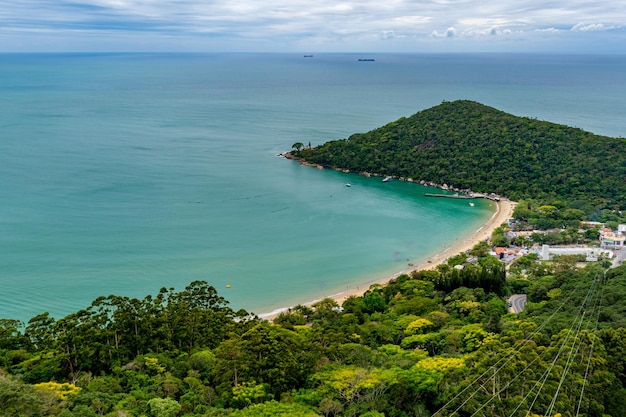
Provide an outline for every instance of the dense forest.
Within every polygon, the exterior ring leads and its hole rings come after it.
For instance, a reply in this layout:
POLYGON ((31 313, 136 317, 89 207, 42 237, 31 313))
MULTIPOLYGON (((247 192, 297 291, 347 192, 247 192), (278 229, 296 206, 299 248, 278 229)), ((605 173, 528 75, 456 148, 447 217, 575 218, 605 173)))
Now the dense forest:
POLYGON ((386 286, 373 285, 363 296, 348 298, 341 307, 329 298, 310 306, 297 306, 269 323, 243 311, 234 312, 207 282, 195 281, 179 293, 170 288, 140 300, 117 296, 99 297, 87 308, 57 320, 45 313, 23 323, 7 319, 0 320, 0 411, 0 416, 122 417, 297 416, 576 416, 619 417, 626 409, 626 266, 606 270, 607 263, 596 262, 579 269, 574 258, 564 257, 540 265, 530 254, 510 267, 516 271, 508 279, 503 264, 489 253, 489 245, 483 241, 467 254, 456 256, 436 268, 399 276, 386 286), (525 312, 509 314, 504 296, 521 288, 529 295, 525 312))
POLYGON ((537 199, 543 201, 557 199, 571 208, 591 213, 604 208, 612 209, 626 207, 626 139, 600 136, 575 128, 524 117, 518 117, 472 101, 453 101, 440 104, 366 133, 352 135, 347 139, 331 141, 314 148, 296 149, 292 154, 315 164, 354 171, 408 178, 452 186, 458 189, 503 195, 513 200, 537 199))
POLYGON ((371 132, 311 149, 293 151, 294 155, 329 166, 425 180, 480 192, 494 192, 519 201, 514 211, 516 229, 557 228, 549 233, 532 235, 514 243, 500 226, 491 238, 431 269, 398 276, 385 286, 373 285, 361 296, 352 296, 340 305, 328 298, 309 306, 298 305, 269 322, 243 310, 234 311, 210 283, 195 280, 182 290, 164 288, 142 299, 113 295, 100 297, 81 310, 57 319, 44 312, 26 322, 0 317, 0 417, 218 417, 294 416, 299 417, 479 417, 620 417, 626 415, 626 266, 613 267, 606 259, 581 265, 576 257, 562 256, 544 263, 532 252, 506 265, 489 252, 493 245, 540 243, 581 243, 596 240, 598 229, 580 229, 580 219, 596 220, 612 226, 624 222, 626 156, 624 140, 600 137, 572 128, 509 115, 473 102, 444 103, 371 132), (507 295, 525 293, 528 301, 522 313, 509 312, 507 295))

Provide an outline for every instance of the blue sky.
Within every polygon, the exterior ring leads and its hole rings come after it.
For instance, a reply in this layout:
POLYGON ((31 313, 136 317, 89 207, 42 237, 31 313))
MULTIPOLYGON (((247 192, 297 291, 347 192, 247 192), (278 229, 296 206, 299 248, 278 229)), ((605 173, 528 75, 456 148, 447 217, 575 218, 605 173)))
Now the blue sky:
POLYGON ((626 53, 626 0, 346 0, 85 0, 3 0, 0 6, 0 52, 87 52, 132 51, 213 52, 223 51, 246 52, 501 52, 626 53))

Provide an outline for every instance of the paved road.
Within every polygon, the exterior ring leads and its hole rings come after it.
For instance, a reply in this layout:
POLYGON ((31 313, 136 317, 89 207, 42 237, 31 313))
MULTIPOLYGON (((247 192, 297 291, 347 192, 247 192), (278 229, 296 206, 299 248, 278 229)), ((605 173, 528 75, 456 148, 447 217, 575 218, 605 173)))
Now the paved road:
POLYGON ((516 294, 511 296, 508 300, 509 311, 512 313, 518 313, 522 311, 527 301, 527 296, 524 294, 516 294))
POLYGON ((615 257, 612 261, 612 265, 611 268, 614 268, 622 264, 626 258, 626 250, 625 248, 621 248, 621 249, 613 251, 616 256, 615 257))

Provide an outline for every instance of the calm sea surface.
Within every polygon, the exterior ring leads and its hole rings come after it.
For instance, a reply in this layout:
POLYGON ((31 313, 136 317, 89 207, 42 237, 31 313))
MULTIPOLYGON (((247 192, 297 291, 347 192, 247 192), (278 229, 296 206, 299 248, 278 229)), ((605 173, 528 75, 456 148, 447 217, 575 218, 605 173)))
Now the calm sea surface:
POLYGON ((296 54, 218 54, 196 55, 141 54, 43 55, 0 55, 0 317, 26 320, 47 310, 56 318, 88 306, 98 295, 116 294, 142 298, 166 286, 181 290, 193 280, 207 280, 236 307, 262 313, 355 288, 407 268, 407 261, 422 261, 476 230, 494 212, 491 203, 479 200, 474 208, 462 201, 424 198, 422 186, 306 168, 277 156, 296 142, 317 144, 369 130, 447 100, 470 99, 519 115, 571 125, 608 136, 626 136, 626 56, 460 55, 367 55, 376 62, 357 62, 361 55, 319 53, 310 59, 296 54))

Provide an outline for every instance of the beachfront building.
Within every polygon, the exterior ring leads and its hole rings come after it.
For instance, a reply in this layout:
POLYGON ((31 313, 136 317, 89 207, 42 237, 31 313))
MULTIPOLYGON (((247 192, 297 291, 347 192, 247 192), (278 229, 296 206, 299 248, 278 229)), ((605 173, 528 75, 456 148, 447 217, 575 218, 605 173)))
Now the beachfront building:
POLYGON ((542 249, 540 253, 541 258, 545 261, 552 260, 552 255, 585 255, 585 262, 595 262, 602 258, 611 260, 615 255, 612 251, 605 248, 589 247, 556 247, 548 245, 542 245, 542 249))
POLYGON ((528 250, 516 247, 494 247, 490 252, 491 255, 496 257, 503 262, 510 263, 522 256, 528 253, 528 250))
POLYGON ((614 232, 609 228, 604 228, 600 230, 600 235, 599 237, 602 248, 609 248, 618 250, 624 247, 624 245, 626 238, 626 224, 619 224, 616 232, 614 232))

